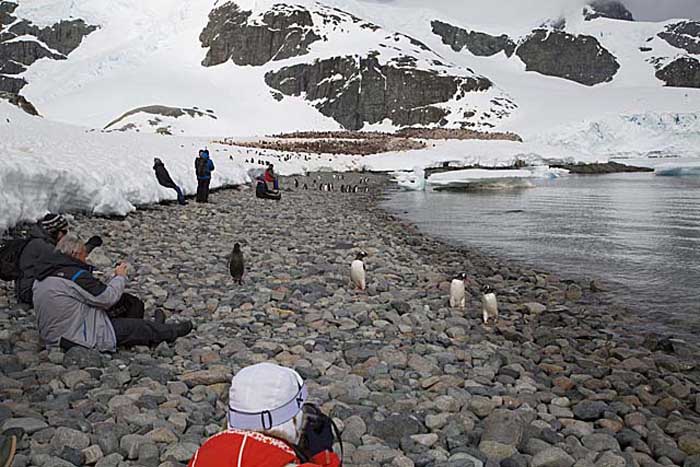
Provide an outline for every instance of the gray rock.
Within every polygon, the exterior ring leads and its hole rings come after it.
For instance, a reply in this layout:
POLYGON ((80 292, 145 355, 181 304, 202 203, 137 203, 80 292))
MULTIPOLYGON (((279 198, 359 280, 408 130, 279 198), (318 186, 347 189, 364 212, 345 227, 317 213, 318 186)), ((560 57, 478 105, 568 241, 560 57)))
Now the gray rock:
POLYGON ((501 409, 495 411, 486 418, 484 425, 484 431, 478 448, 491 459, 498 461, 511 457, 516 454, 518 446, 522 441, 526 425, 526 422, 521 415, 515 412, 501 409))
POLYGON ((95 467, 116 467, 122 462, 123 458, 119 453, 113 453, 106 456, 101 459, 96 463, 95 467))
POLYGON ((624 4, 617 0, 592 0, 584 9, 584 18, 587 22, 597 18, 606 18, 627 21, 634 21, 634 17, 624 4))
POLYGON ((54 450, 58 451, 65 446, 79 450, 86 449, 90 444, 90 437, 86 434, 80 431, 65 427, 59 427, 56 431, 51 441, 51 444, 54 450))
POLYGON ((179 443, 168 447, 162 455, 161 458, 162 461, 173 459, 179 462, 188 462, 200 446, 198 444, 190 443, 179 443))
POLYGON ((144 436, 136 434, 129 434, 122 437, 120 441, 120 448, 125 454, 127 459, 137 459, 139 451, 140 446, 148 441, 144 436))
POLYGON ((462 51, 465 47, 473 54, 479 56, 492 56, 502 51, 509 57, 512 56, 515 50, 515 44, 507 35, 493 36, 485 33, 473 31, 469 31, 434 19, 431 23, 433 33, 441 37, 443 43, 449 45, 454 51, 458 52, 462 51))
POLYGON ((560 448, 556 447, 552 447, 548 449, 540 452, 534 456, 531 463, 531 467, 571 467, 576 461, 568 454, 560 448))
POLYGON ((14 428, 20 428, 26 433, 30 435, 44 429, 48 427, 48 424, 42 420, 34 418, 23 417, 21 418, 11 418, 5 421, 2 426, 2 431, 14 428))
POLYGON ((700 61, 694 58, 688 57, 681 57, 674 60, 656 72, 656 77, 665 82, 667 86, 677 87, 700 88, 700 61))
MULTIPOLYGON (((534 71, 551 76, 555 76, 591 86, 612 80, 620 66, 614 56, 608 51, 592 36, 580 35, 576 36, 560 31, 553 31, 537 29, 517 48, 516 53, 525 64, 527 71, 534 71)), ((567 300, 577 300, 580 296, 580 287, 577 294, 573 289, 567 291, 567 300)))
POLYGON ((606 410, 608 410, 608 405, 604 402, 600 401, 584 400, 576 405, 573 409, 576 418, 586 421, 593 421, 601 418, 606 410))
POLYGON ((607 434, 599 433, 595 433, 582 438, 582 442, 585 447, 594 451, 600 452, 607 451, 620 451, 620 446, 618 442, 614 437, 607 434))
POLYGON ((403 437, 418 434, 425 433, 426 429, 420 421, 412 415, 404 414, 399 415, 393 415, 381 421, 371 421, 368 426, 368 430, 370 434, 384 440, 390 447, 398 448, 403 437))

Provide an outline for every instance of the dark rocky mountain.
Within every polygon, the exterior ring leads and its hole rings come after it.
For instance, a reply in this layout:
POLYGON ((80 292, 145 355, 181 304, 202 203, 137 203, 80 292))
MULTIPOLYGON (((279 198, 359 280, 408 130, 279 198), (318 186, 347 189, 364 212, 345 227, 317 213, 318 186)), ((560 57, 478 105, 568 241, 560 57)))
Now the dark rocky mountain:
POLYGON ((576 36, 559 31, 536 30, 517 48, 516 54, 526 65, 526 71, 535 71, 546 75, 559 77, 590 86, 611 81, 618 70, 620 66, 615 57, 608 51, 592 36, 580 35, 576 36))
POLYGON ((479 56, 492 56, 500 52, 504 52, 509 57, 513 55, 516 45, 507 35, 493 36, 482 32, 470 31, 443 22, 435 19, 431 24, 433 33, 441 37, 443 43, 450 46, 454 51, 458 52, 462 51, 465 47, 474 55, 479 56))
MULTIPOLYGON (((493 85, 485 77, 465 78, 444 75, 431 71, 416 69, 410 57, 390 61, 382 66, 375 54, 358 59, 354 57, 336 57, 311 63, 291 66, 267 73, 265 78, 268 85, 286 95, 295 96, 305 95, 308 100, 312 101, 322 114, 334 118, 346 129, 359 130, 367 123, 371 124, 378 123, 388 118, 397 126, 444 124, 449 111, 435 105, 477 91, 485 91, 493 85)), ((462 115, 466 119, 474 115, 462 115)), ((473 126, 465 121, 465 126, 473 126)))
POLYGON ((680 57, 660 69, 656 73, 656 77, 665 82, 667 86, 678 87, 683 87, 700 88, 700 61, 694 58, 688 57, 680 57))
POLYGON ((673 24, 667 26, 665 31, 660 32, 658 36, 674 47, 684 50, 691 54, 700 54, 700 22, 686 21, 673 24))
POLYGON ((393 33, 345 12, 318 4, 313 10, 297 5, 277 4, 262 12, 245 11, 233 2, 226 2, 212 11, 207 25, 200 35, 202 46, 208 49, 203 66, 215 66, 229 61, 242 66, 273 66, 265 74, 265 83, 274 90, 273 96, 278 100, 288 97, 301 97, 310 102, 324 115, 332 118, 346 129, 357 130, 368 124, 380 123, 387 119, 397 126, 415 125, 446 125, 450 119, 463 127, 493 127, 493 121, 507 116, 516 106, 505 96, 494 93, 486 112, 481 112, 469 103, 469 95, 493 90, 493 82, 471 70, 446 63, 424 43, 403 34, 393 33), (369 49, 346 50, 342 53, 321 56, 312 53, 315 42, 347 39, 351 42, 358 35, 370 34, 373 42, 369 49), (274 63, 287 58, 310 56, 306 62, 274 69, 274 63))
POLYGON ((616 0, 592 0, 584 9, 584 18, 587 22, 597 18, 605 18, 628 21, 634 21, 634 17, 624 4, 616 0))
POLYGON ((16 2, 0 1, 0 90, 13 94, 18 94, 27 83, 25 79, 20 76, 28 67, 41 58, 48 58, 56 60, 65 60, 69 54, 79 46, 85 36, 96 30, 96 26, 87 25, 84 21, 79 19, 59 22, 49 27, 40 28, 27 21, 13 15, 18 6, 16 2), (26 36, 31 36, 36 39, 27 39, 26 36))

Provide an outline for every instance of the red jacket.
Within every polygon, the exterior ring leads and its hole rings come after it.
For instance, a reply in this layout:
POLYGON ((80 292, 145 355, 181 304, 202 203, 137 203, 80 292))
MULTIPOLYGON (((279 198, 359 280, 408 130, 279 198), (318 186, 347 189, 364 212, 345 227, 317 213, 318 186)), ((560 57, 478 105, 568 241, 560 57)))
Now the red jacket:
POLYGON ((266 169, 264 173, 264 178, 266 182, 274 182, 275 178, 275 176, 272 170, 268 169, 266 169))
POLYGON ((326 451, 318 454, 308 463, 301 464, 292 448, 283 441, 257 432, 234 430, 228 430, 211 437, 201 446, 190 461, 187 467, 283 467, 289 465, 295 465, 309 467, 340 467, 340 460, 334 452, 326 451))

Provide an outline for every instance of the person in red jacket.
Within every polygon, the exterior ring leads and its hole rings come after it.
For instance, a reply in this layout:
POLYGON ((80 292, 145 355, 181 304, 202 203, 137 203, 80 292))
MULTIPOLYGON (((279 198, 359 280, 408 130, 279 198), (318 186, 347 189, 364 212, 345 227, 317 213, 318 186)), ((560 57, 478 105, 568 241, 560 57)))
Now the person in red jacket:
POLYGON ((274 171, 274 165, 270 163, 264 173, 264 179, 266 183, 272 183, 273 189, 275 190, 279 190, 279 181, 274 171))
POLYGON ((334 438, 330 418, 324 416, 311 418, 305 414, 304 406, 308 397, 307 387, 297 371, 270 363, 260 363, 242 369, 233 377, 229 394, 229 406, 227 416, 228 430, 211 437, 197 450, 187 467, 283 467, 287 466, 324 467, 340 467, 341 461, 333 451, 334 438))

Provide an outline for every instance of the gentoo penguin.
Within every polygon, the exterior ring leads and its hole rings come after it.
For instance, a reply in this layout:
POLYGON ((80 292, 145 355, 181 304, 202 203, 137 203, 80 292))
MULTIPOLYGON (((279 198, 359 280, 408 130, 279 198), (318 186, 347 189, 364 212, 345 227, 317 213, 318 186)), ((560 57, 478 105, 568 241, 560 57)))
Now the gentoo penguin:
POLYGON ((244 273, 244 260, 242 252, 239 243, 235 243, 229 259, 229 267, 230 273, 233 279, 240 284, 242 284, 242 280, 244 273))
POLYGON ((467 277, 465 273, 459 273, 452 281, 450 287, 450 297, 449 302, 451 308, 465 308, 466 300, 465 284, 464 281, 467 277))
POLYGON ((299 186, 299 182, 297 178, 296 180, 295 178, 294 183, 295 188, 298 188, 299 186))
POLYGON ((361 290, 365 290, 366 286, 365 266, 362 260, 368 255, 364 251, 360 251, 357 255, 355 260, 351 264, 351 268, 350 275, 351 281, 357 289, 361 290))
POLYGON ((496 322, 499 316, 498 307, 496 296, 492 290, 490 286, 486 285, 482 289, 482 298, 481 296, 483 318, 484 324, 488 324, 490 320, 491 321, 496 322))
POLYGON ((309 188, 309 184, 308 186, 305 182, 304 185, 304 190, 308 190, 309 188))

